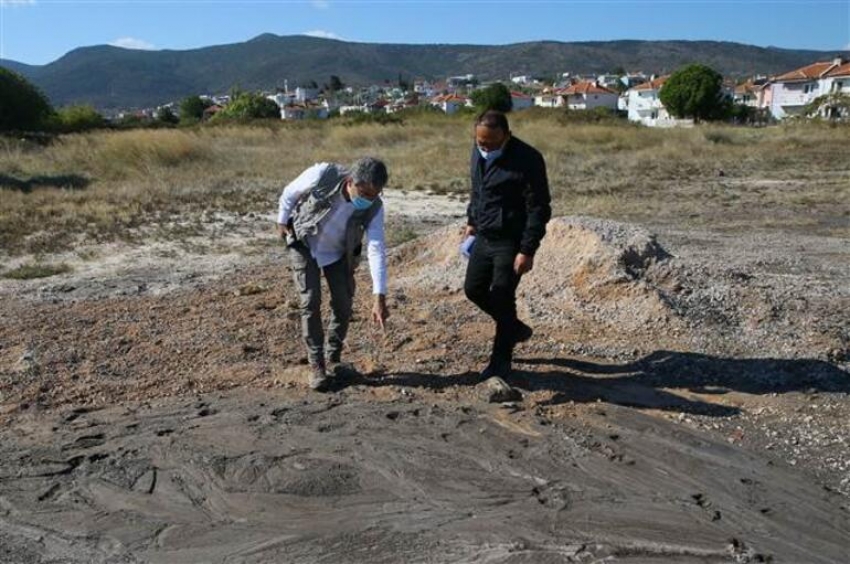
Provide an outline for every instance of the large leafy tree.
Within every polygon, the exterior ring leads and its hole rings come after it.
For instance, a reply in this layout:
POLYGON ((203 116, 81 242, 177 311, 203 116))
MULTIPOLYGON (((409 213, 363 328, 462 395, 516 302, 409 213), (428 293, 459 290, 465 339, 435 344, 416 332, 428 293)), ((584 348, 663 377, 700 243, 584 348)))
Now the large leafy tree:
POLYGON ((491 110, 496 110, 504 112, 510 112, 512 108, 512 101, 511 94, 507 87, 501 83, 496 83, 481 89, 475 90, 470 96, 471 100, 478 110, 482 111, 491 110))
POLYGON ((224 109, 216 114, 215 120, 235 119, 240 120, 271 118, 280 118, 280 109, 276 102, 267 98, 259 93, 243 92, 239 90, 224 109))
POLYGON ((729 107, 728 101, 722 96, 722 75, 707 66, 699 64, 691 64, 672 73, 660 90, 659 96, 660 100, 669 113, 677 118, 692 118, 697 122, 702 120, 721 119, 729 107))
POLYGON ((180 117, 182 121, 189 122, 196 122, 201 120, 205 109, 211 105, 211 101, 205 100, 198 96, 190 96, 180 101, 180 117))
POLYGON ((40 130, 47 126, 49 118, 54 114, 53 109, 44 94, 37 88, 20 75, 0 66, 0 131, 40 130))

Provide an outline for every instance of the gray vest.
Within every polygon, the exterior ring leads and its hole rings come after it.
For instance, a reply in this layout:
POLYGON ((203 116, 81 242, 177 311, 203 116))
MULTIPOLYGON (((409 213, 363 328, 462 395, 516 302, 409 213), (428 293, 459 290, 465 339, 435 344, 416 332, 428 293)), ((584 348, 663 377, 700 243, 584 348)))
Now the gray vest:
MULTIPOLYGON (((331 163, 326 169, 318 181, 296 205, 292 214, 292 222, 294 234, 294 238, 288 238, 287 243, 292 244, 296 240, 306 240, 306 236, 316 235, 320 223, 330 211, 334 200, 340 193, 349 174, 347 169, 340 165, 331 163)), ((362 246, 362 241, 366 228, 382 206, 382 202, 379 197, 368 209, 355 211, 347 223, 345 235, 345 258, 352 274, 359 262, 362 246)))

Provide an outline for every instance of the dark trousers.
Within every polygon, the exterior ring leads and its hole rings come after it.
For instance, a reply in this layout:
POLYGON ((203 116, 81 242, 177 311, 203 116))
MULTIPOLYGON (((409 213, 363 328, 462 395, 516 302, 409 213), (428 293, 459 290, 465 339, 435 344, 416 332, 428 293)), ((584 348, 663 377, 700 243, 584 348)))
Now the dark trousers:
POLYGON ((329 288, 331 311, 328 329, 327 358, 338 362, 346 336, 352 313, 354 288, 344 258, 321 269, 307 247, 300 241, 289 247, 290 259, 292 265, 294 281, 299 292, 299 305, 301 316, 302 336, 307 347, 309 363, 314 364, 323 362, 324 334, 321 317, 321 274, 325 277, 329 288))
POLYGON ((479 235, 475 241, 467 268, 464 288, 467 298, 496 321, 496 329, 491 360, 511 361, 517 324, 516 301, 516 289, 521 277, 514 272, 514 261, 519 250, 518 243, 510 240, 490 241, 479 235))

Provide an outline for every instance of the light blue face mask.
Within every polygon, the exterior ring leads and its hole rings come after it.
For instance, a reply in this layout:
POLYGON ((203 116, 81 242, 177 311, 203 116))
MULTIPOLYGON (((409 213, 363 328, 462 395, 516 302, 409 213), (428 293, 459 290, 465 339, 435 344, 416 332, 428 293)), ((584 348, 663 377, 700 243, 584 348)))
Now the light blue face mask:
POLYGON ((492 151, 488 151, 483 149, 479 147, 478 150, 482 158, 488 161, 492 161, 502 155, 503 149, 501 148, 492 151))
POLYGON ((373 200, 370 200, 361 196, 356 196, 351 199, 351 203, 356 210, 365 210, 371 207, 374 202, 373 200))

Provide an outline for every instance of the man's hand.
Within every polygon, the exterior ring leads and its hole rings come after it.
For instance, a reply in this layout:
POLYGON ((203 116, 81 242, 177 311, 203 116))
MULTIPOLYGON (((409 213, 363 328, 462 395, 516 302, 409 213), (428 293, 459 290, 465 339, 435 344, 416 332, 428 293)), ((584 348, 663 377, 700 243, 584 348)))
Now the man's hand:
POLYGON ((384 326, 386 320, 390 314, 389 310, 386 304, 386 299, 385 295, 379 294, 375 294, 374 304, 372 309, 371 316, 373 323, 378 324, 383 332, 384 326))
POLYGON ((522 275, 532 270, 534 258, 533 255, 527 255, 522 253, 518 253, 515 258, 514 265, 514 270, 517 275, 522 275))
POLYGON ((465 238, 469 236, 475 235, 476 231, 475 227, 468 224, 465 228, 463 236, 465 238))
POLYGON ((283 224, 277 224, 277 231, 281 239, 285 238, 290 234, 290 230, 288 226, 283 224))

